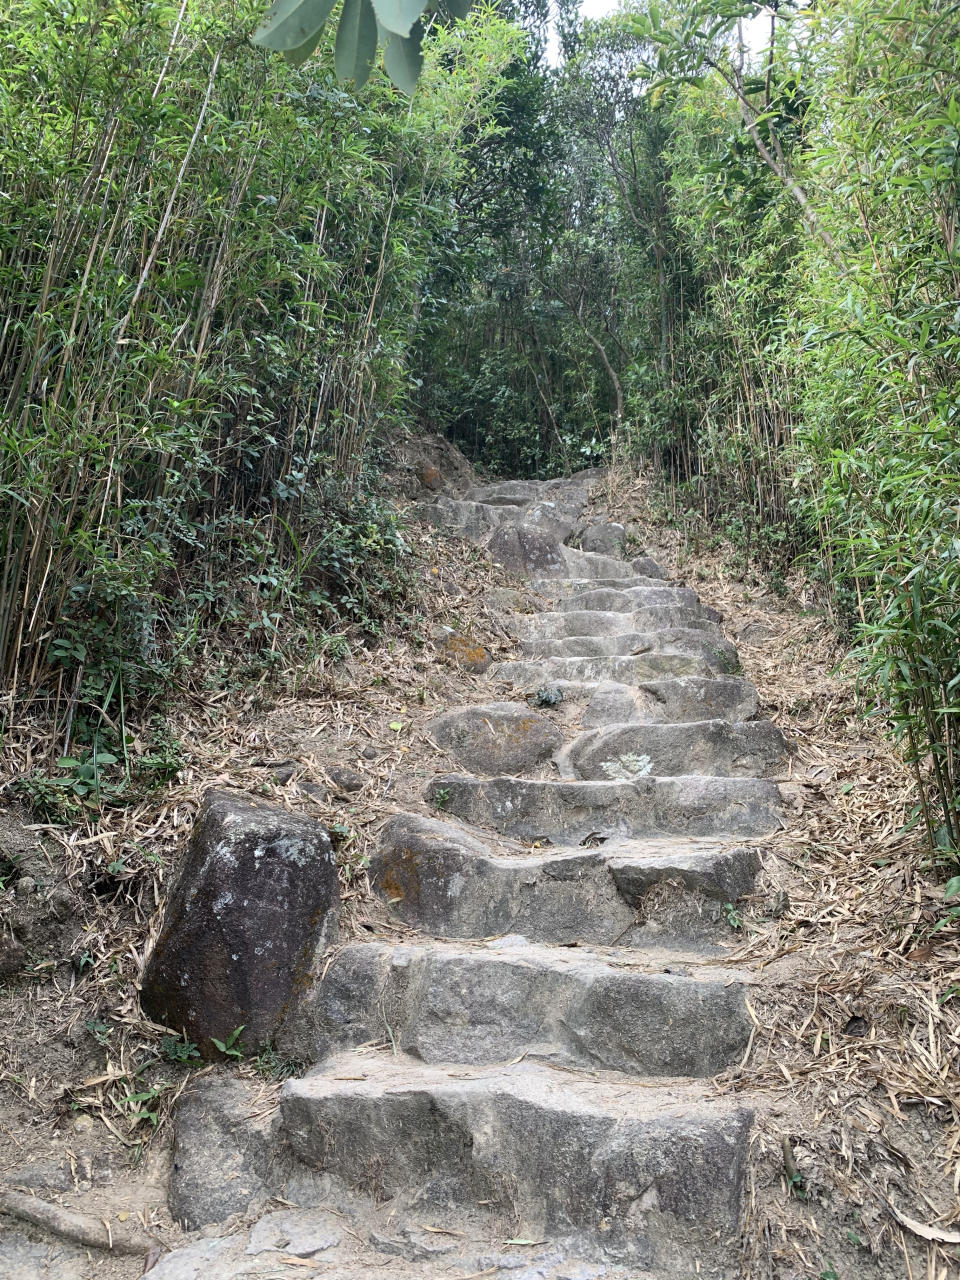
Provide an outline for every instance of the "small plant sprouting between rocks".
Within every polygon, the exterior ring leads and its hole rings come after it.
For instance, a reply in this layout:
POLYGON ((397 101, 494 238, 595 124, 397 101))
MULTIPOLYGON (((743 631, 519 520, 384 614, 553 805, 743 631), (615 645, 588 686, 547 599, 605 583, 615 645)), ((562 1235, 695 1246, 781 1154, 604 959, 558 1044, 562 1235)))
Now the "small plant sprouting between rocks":
POLYGON ((237 1043, 241 1034, 244 1029, 244 1025, 240 1025, 230 1033, 226 1040, 221 1040, 211 1036, 211 1042, 220 1053, 226 1057, 238 1060, 243 1057, 242 1050, 237 1043))
POLYGON ((537 689, 532 698, 534 705, 543 708, 554 708, 560 705, 563 700, 563 694, 562 690, 555 686, 542 685, 537 689))
POLYGON ((743 928, 743 918, 741 913, 733 902, 724 902, 721 908, 722 916, 726 923, 731 929, 739 931, 743 928))
POLYGON ((184 1037, 171 1035, 163 1037, 160 1045, 161 1053, 166 1060, 174 1064, 185 1064, 200 1063, 201 1057, 198 1046, 184 1037))

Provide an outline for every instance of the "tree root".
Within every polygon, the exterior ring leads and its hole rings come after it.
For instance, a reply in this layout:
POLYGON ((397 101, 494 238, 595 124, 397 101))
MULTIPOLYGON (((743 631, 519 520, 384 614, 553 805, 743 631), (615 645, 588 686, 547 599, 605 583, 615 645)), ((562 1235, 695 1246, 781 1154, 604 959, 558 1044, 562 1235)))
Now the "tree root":
POLYGON ((0 1189, 0 1213, 6 1214, 40 1227, 59 1237, 80 1245, 126 1255, 145 1255, 159 1243, 146 1235, 133 1236, 125 1232, 117 1232, 105 1222, 45 1201, 30 1195, 6 1189, 0 1189))

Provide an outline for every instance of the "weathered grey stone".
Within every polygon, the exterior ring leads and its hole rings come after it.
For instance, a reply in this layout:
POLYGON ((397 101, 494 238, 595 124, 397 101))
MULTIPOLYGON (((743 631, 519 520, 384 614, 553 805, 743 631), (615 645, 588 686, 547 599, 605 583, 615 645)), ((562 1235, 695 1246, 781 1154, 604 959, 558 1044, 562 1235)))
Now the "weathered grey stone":
POLYGON ((496 934, 517 933, 538 940, 566 943, 577 941, 608 944, 631 928, 635 915, 619 895, 600 850, 589 849, 537 855, 495 851, 490 844, 454 824, 412 815, 397 815, 383 827, 380 848, 372 857, 369 872, 372 884, 404 922, 444 937, 481 938, 496 934))
POLYGON ((562 772, 585 779, 611 779, 650 775, 659 776, 693 775, 735 777, 764 777, 774 775, 782 769, 786 755, 786 746, 780 730, 768 720, 732 724, 721 719, 683 724, 615 725, 579 736, 558 759, 562 772))
MULTIPOLYGON (((657 884, 671 880, 712 900, 732 901, 750 891, 760 861, 755 849, 704 840, 609 840, 597 847, 538 851, 504 850, 453 823, 411 815, 396 815, 383 828, 380 848, 371 858, 370 877, 376 891, 390 902, 393 912, 406 924, 446 937, 477 938, 516 933, 534 941, 633 946, 644 940, 633 927, 642 896, 657 884)), ((656 921, 659 934, 667 938, 699 937, 710 932, 713 921, 671 911, 656 921)))
POLYGON ((558 539, 545 533, 535 526, 523 524, 511 524, 498 526, 485 545, 493 559, 508 569, 519 574, 535 574, 542 577, 559 576, 566 572, 566 566, 561 545, 558 539))
POLYGON ((517 480, 496 482, 471 488, 463 495, 470 500, 486 503, 514 503, 522 505, 549 501, 582 508, 588 500, 589 484, 588 479, 568 478, 543 481, 525 481, 517 480))
POLYGON ((325 772, 330 779, 343 794, 353 794, 360 791, 365 784, 363 776, 356 770, 348 766, 331 765, 326 767, 325 772))
POLYGON ((569 535, 586 500, 584 490, 556 490, 541 497, 513 495, 495 488, 469 490, 486 495, 480 498, 452 498, 440 495, 432 502, 416 504, 414 516, 453 535, 480 544, 496 529, 521 524, 538 530, 545 537, 561 541, 569 535))
POLYGON ((327 832, 319 823, 274 805, 220 793, 207 794, 168 900, 159 937, 145 965, 141 996, 143 1010, 154 1020, 187 1033, 206 1056, 215 1056, 212 1038, 226 1040, 239 1026, 244 1028, 240 1043, 254 1048, 270 1041, 294 994, 307 977, 318 953, 336 931, 339 909, 339 888, 335 859, 327 832))
POLYGON ((563 577, 585 581, 632 579, 636 576, 628 563, 615 557, 577 550, 569 547, 563 547, 562 551, 566 567, 563 577))
POLYGON ((277 1139, 278 1119, 276 1112, 265 1116, 261 1089, 255 1084, 233 1079, 206 1078, 184 1094, 177 1105, 168 1198, 171 1215, 190 1230, 220 1221, 264 1203, 271 1193, 269 1183, 277 1139))
POLYGON ((553 723, 524 704, 502 702, 455 709, 431 720, 426 727, 436 743, 450 753, 464 769, 481 774, 512 774, 536 767, 562 746, 563 736, 553 723))
POLYGON ((613 724, 620 725, 643 722, 644 718, 643 711, 646 702, 638 689, 618 682, 608 681, 597 685, 581 718, 581 725, 585 729, 613 724))
POLYGON ((558 687, 567 699, 587 697, 588 703, 581 720, 582 728, 587 729, 616 724, 676 724, 718 719, 741 721, 750 719, 757 713, 757 693, 752 683, 740 677, 723 676, 701 677, 686 676, 646 681, 634 686, 612 681, 590 682, 559 682, 558 687))
POLYGON ((558 596, 555 607, 561 611, 597 610, 630 613, 643 608, 669 606, 699 609, 699 598, 694 590, 689 588, 669 587, 653 583, 649 581, 636 586, 585 586, 567 595, 558 596))
POLYGON ((512 633, 521 641, 559 639, 582 636, 612 636, 631 631, 653 631, 669 628, 697 629, 716 635, 721 634, 715 624, 704 618, 698 609, 673 606, 662 606, 636 610, 630 613, 598 610, 572 610, 519 615, 509 620, 512 633))
POLYGON ((647 655, 653 652, 688 653, 698 655, 728 671, 735 669, 739 661, 735 647, 718 632, 701 628, 664 627, 653 631, 642 632, 626 630, 610 635, 576 635, 553 639, 537 639, 524 642, 522 647, 525 654, 532 657, 619 657, 647 655))
POLYGON ((782 802, 778 788, 772 782, 747 778, 647 777, 626 781, 578 782, 507 778, 479 779, 464 775, 440 775, 429 782, 424 795, 431 800, 441 795, 445 811, 466 821, 522 839, 575 843, 592 836, 756 836, 770 833, 781 824, 782 802))
POLYGON ((751 1118, 747 1112, 720 1099, 703 1100, 695 1091, 630 1090, 525 1062, 492 1070, 448 1069, 400 1057, 344 1055, 332 1059, 322 1072, 284 1084, 281 1103, 285 1128, 293 1151, 306 1163, 336 1174, 353 1188, 375 1188, 383 1199, 417 1189, 424 1205, 487 1205, 490 1217, 500 1217, 511 1232, 530 1238, 574 1232, 597 1233, 605 1247, 652 1262, 657 1235, 651 1228, 666 1214, 687 1228, 705 1228, 704 1234, 736 1229, 746 1144, 751 1118))
POLYGON ((496 663, 491 666, 490 673, 494 678, 511 682, 527 690, 544 682, 556 685, 561 682, 608 681, 637 685, 666 677, 703 677, 725 670, 730 660, 726 645, 717 645, 715 650, 709 647, 705 652, 697 653, 656 650, 642 654, 605 657, 553 657, 496 663))
POLYGON ((612 556, 620 556, 624 548, 626 539, 626 530, 622 524, 611 522, 590 525, 581 532, 579 539, 580 550, 612 556))
POLYGON ((555 601, 568 599, 589 591, 606 590, 624 591, 643 590, 654 592, 675 591, 684 589, 661 580, 641 575, 624 576, 620 571, 609 577, 599 577, 593 576, 581 577, 532 579, 530 585, 540 593, 555 601))
MULTIPOLYGON (((504 1280, 637 1280, 634 1265, 628 1270, 608 1260, 596 1261, 598 1250, 582 1237, 503 1251, 503 1229, 486 1241, 473 1238, 473 1223, 466 1210, 460 1214, 443 1213, 440 1220, 448 1226, 428 1230, 417 1223, 423 1216, 415 1190, 408 1197, 411 1221, 399 1221, 396 1197, 382 1206, 372 1205, 352 1215, 345 1241, 316 1257, 316 1270, 294 1265, 297 1256, 286 1249, 250 1256, 245 1248, 253 1232, 236 1231, 224 1236, 195 1240, 165 1255, 149 1273, 159 1280, 280 1280, 281 1275, 303 1274, 309 1280, 330 1276, 338 1280, 446 1280, 458 1276, 486 1275, 504 1280)), ((678 1280, 672 1267, 669 1275, 644 1271, 644 1280, 678 1280)), ((338 1204, 363 1200, 344 1191, 336 1197, 338 1204)), ((49 1280, 51 1273, 45 1270, 21 1280, 49 1280)), ((677 1234, 677 1225, 666 1219, 661 1229, 677 1234)), ((322 1210, 305 1210, 304 1218, 325 1216, 322 1210)), ((711 1270, 718 1280, 733 1280, 733 1276, 711 1270)), ((74 1280, 73 1273, 65 1274, 63 1280, 74 1280)))
POLYGON ((414 518, 433 525, 448 534, 476 543, 482 541, 500 522, 498 509, 457 498, 442 496, 430 502, 417 503, 413 509, 414 518))
POLYGON ((725 847, 702 842, 699 847, 659 842, 659 848, 652 841, 640 852, 636 842, 611 841, 605 847, 608 867, 620 893, 628 903, 640 907, 645 894, 663 882, 679 882, 687 891, 723 902, 732 902, 752 891, 761 863, 759 850, 753 846, 725 847))
POLYGON ((644 555, 634 559, 631 564, 634 573, 651 578, 666 578, 667 575, 658 562, 649 556, 644 555))
POLYGON ((689 677, 642 682, 638 689, 643 698, 651 700, 641 714, 651 722, 675 723, 710 719, 749 720, 756 714, 758 705, 756 687, 743 677, 718 675, 711 678, 689 677))
POLYGON ((575 525, 584 501, 582 494, 571 498, 564 494, 559 494, 556 501, 548 499, 536 502, 522 509, 523 513, 522 518, 524 524, 538 528, 544 534, 562 541, 569 536, 575 525))
POLYGON ((530 945, 512 947, 502 942, 471 949, 453 944, 417 945, 362 942, 341 948, 285 1028, 284 1043, 295 1047, 296 1056, 316 1062, 336 1051, 379 1040, 428 1062, 490 1063, 511 1060, 521 1053, 575 1066, 598 1067, 639 1076, 711 1076, 741 1058, 751 1027, 737 973, 712 967, 696 977, 667 972, 662 958, 647 970, 611 964, 593 952, 530 945), (352 1017, 346 1022, 342 1013, 353 1005, 352 1017))
POLYGON ((264 1215, 252 1228, 245 1251, 250 1257, 265 1252, 281 1252, 300 1258, 310 1258, 334 1248, 342 1240, 344 1232, 339 1220, 334 1214, 315 1209, 286 1209, 264 1215))
POLYGON ((464 498, 473 502, 503 504, 511 503, 519 505, 524 505, 534 502, 543 491, 542 482, 532 481, 512 480, 470 487, 464 494, 464 498))
POLYGON ((515 613, 532 617, 529 611, 532 607, 531 595, 522 588, 502 587, 489 589, 486 595, 487 604, 501 614, 508 613, 515 613))
POLYGON ((475 674, 483 674, 490 668, 492 661, 491 655, 484 645, 469 633, 451 632, 444 642, 443 651, 447 659, 469 672, 475 674))
POLYGON ((46 1240, 41 1243, 33 1239, 16 1224, 10 1225, 4 1219, 3 1236, 0 1240, 0 1275, 5 1280, 83 1280, 88 1274, 88 1255, 86 1250, 60 1242, 46 1240))

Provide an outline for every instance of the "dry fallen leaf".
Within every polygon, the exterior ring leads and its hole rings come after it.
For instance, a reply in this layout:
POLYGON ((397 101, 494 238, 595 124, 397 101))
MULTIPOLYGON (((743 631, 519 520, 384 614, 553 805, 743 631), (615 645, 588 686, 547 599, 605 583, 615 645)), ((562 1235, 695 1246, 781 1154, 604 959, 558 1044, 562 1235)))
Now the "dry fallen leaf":
POLYGON ((915 1235, 928 1241, 949 1244, 960 1244, 960 1232, 947 1230, 936 1227, 931 1227, 909 1217, 898 1210, 893 1204, 888 1201, 892 1213, 901 1225, 915 1235))
POLYGON ((915 961, 923 961, 929 959, 933 954, 935 949, 933 944, 928 943, 914 949, 907 953, 907 959, 915 961))

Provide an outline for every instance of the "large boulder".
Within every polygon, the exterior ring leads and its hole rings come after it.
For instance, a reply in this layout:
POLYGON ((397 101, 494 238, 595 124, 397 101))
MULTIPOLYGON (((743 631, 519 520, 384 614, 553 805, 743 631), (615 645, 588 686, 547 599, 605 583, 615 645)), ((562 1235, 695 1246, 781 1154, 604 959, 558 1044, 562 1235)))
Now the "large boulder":
POLYGON ((244 1028, 236 1045, 254 1049, 271 1041, 291 1001, 307 981, 313 963, 337 929, 340 902, 336 862, 328 834, 320 823, 270 804, 221 793, 209 793, 199 815, 180 871, 169 897, 159 937, 144 969, 141 1003, 150 1018, 186 1033, 206 1057, 216 1056, 212 1038, 227 1041, 239 1026, 244 1028))
POLYGON ((491 775, 520 773, 533 768, 548 758, 563 745, 563 736, 553 723, 521 703, 500 702, 456 709, 434 718, 427 727, 437 744, 449 752, 461 767, 474 773, 491 775))
POLYGON ((621 523, 598 523, 590 525, 582 531, 579 541, 580 549, 585 552, 618 557, 622 555, 626 540, 626 529, 621 523))
POLYGON ((527 524, 508 524, 497 528, 486 543, 487 549, 494 560, 513 572, 540 577, 552 577, 565 576, 567 572, 566 562, 560 542, 557 538, 535 526, 527 524))
POLYGON ((477 483, 477 477, 471 464, 454 444, 440 434, 428 434, 403 442, 396 450, 397 466, 391 477, 399 491, 410 497, 422 496, 424 491, 457 494, 477 483))

